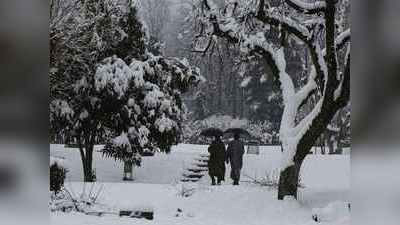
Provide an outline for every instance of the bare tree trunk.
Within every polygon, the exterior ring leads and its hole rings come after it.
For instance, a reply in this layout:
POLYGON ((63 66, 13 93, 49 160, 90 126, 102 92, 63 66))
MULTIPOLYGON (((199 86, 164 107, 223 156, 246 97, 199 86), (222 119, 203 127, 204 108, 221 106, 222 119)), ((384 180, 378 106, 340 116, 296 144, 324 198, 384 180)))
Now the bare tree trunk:
POLYGON ((91 143, 86 145, 86 154, 84 172, 84 181, 87 182, 93 182, 95 181, 95 177, 94 176, 92 167, 93 157, 93 144, 91 143))
POLYGON ((321 136, 321 140, 320 138, 321 142, 320 141, 321 148, 321 154, 324 155, 325 153, 326 139, 326 132, 324 132, 321 136))
POLYGON ((294 165, 288 167, 280 173, 279 181, 278 194, 278 198, 279 200, 283 200, 285 196, 295 196, 293 197, 297 199, 297 191, 299 183, 299 179, 300 171, 303 160, 299 160, 301 161, 296 161, 294 165))
POLYGON ((240 93, 240 118, 243 118, 244 116, 244 90, 242 87, 240 90, 241 95, 240 93))
POLYGON ((328 135, 327 144, 328 150, 328 154, 333 154, 335 151, 333 142, 334 142, 333 138, 334 138, 333 134, 329 134, 331 135, 328 135))
POLYGON ((218 81, 218 110, 219 112, 223 112, 224 109, 223 104, 222 98, 223 96, 223 83, 222 85, 223 80, 222 78, 224 71, 224 67, 222 58, 220 55, 219 69, 218 78, 217 83, 218 81))
POLYGON ((89 138, 84 138, 85 142, 84 144, 83 141, 78 135, 78 140, 77 138, 81 158, 82 166, 84 178, 84 182, 93 182, 95 181, 92 167, 93 157, 93 149, 94 145, 87 139, 89 138))
POLYGON ((233 108, 233 117, 236 118, 237 118, 238 112, 237 108, 238 110, 237 103, 238 105, 237 98, 237 90, 238 88, 237 79, 236 76, 233 80, 234 84, 233 89, 233 94, 232 98, 233 102, 232 106, 233 108))

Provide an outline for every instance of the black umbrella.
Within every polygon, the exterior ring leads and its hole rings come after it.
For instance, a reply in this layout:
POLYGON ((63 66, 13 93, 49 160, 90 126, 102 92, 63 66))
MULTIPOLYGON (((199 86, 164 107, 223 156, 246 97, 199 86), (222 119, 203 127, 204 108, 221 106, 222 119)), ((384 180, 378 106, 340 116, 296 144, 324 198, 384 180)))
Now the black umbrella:
POLYGON ((207 137, 220 136, 224 135, 223 134, 223 131, 221 129, 215 128, 209 128, 202 130, 200 134, 201 135, 203 135, 207 137))
POLYGON ((238 134, 245 137, 250 138, 251 138, 251 134, 246 130, 242 128, 230 128, 226 130, 225 129, 224 134, 238 134))

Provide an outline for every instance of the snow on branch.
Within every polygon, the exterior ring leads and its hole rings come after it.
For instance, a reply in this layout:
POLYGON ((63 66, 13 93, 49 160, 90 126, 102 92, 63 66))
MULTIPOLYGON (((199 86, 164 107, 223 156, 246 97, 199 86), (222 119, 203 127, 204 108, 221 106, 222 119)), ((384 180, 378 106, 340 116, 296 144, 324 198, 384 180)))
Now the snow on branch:
POLYGON ((203 2, 205 6, 207 9, 208 10, 216 10, 217 8, 216 4, 212 1, 214 0, 203 0, 203 2))
MULTIPOLYGON (((245 36, 243 45, 250 49, 247 50, 256 49, 259 51, 263 51, 263 54, 269 58, 268 62, 279 78, 285 107, 282 117, 280 131, 280 138, 282 142, 284 153, 281 162, 281 169, 283 170, 294 163, 294 156, 296 155, 298 143, 310 128, 313 124, 314 121, 320 113, 324 100, 324 95, 314 107, 311 112, 296 125, 296 118, 299 106, 317 89, 317 74, 314 66, 310 74, 307 84, 301 88, 298 92, 295 92, 295 88, 291 77, 286 71, 286 63, 283 48, 277 49, 265 40, 265 37, 259 34, 245 36)), ((326 88, 327 80, 327 71, 326 64, 323 58, 321 49, 318 43, 315 46, 317 58, 317 63, 323 72, 324 80, 324 85, 326 88)))
POLYGON ((284 104, 285 105, 282 117, 280 129, 280 138, 282 142, 283 148, 285 150, 281 160, 281 168, 282 170, 294 163, 293 160, 297 150, 297 144, 300 140, 299 136, 293 135, 293 129, 295 126, 295 120, 297 113, 297 109, 299 104, 299 98, 296 98, 295 89, 293 81, 289 75, 286 71, 286 63, 283 48, 280 48, 276 51, 269 43, 265 42, 263 49, 265 50, 265 55, 269 58, 268 62, 271 66, 274 72, 278 74, 282 92, 284 104))
POLYGON ((310 93, 314 91, 317 87, 315 80, 316 76, 315 69, 310 75, 309 80, 305 86, 301 90, 296 93, 292 79, 286 72, 286 62, 285 62, 283 49, 282 48, 275 52, 270 49, 269 50, 273 57, 277 68, 279 71, 279 80, 280 80, 283 97, 285 107, 282 117, 280 131, 280 138, 282 142, 283 148, 285 150, 281 160, 281 169, 283 170, 289 166, 294 164, 294 156, 296 155, 298 143, 304 135, 310 128, 314 120, 320 113, 323 101, 323 96, 310 113, 296 125, 295 121, 299 106, 309 97, 310 93))
POLYGON ((303 13, 308 14, 316 14, 325 11, 326 7, 326 2, 324 1, 306 2, 305 2, 301 0, 285 0, 286 3, 294 9, 303 13))
POLYGON ((306 43, 310 42, 311 38, 311 34, 307 27, 303 25, 297 21, 288 16, 282 16, 278 9, 274 8, 267 9, 265 14, 258 14, 256 17, 257 19, 266 24, 269 24, 273 26, 280 27, 289 33, 294 35, 298 38, 306 43))
MULTIPOLYGON (((227 10, 225 10, 228 13, 224 13, 218 9, 217 5, 211 0, 203 0, 204 7, 203 14, 204 18, 200 21, 204 23, 210 23, 213 30, 213 34, 217 36, 222 36, 233 42, 237 42, 240 40, 240 36, 243 31, 242 23, 240 21, 244 18, 249 19, 249 16, 265 24, 268 24, 276 27, 280 27, 289 33, 297 37, 305 43, 309 43, 311 40, 311 34, 308 28, 289 16, 283 16, 278 8, 270 8, 264 11, 263 0, 258 7, 258 13, 255 14, 252 10, 246 9, 241 13, 235 17, 227 10)), ((207 29, 202 29, 205 33, 207 29)))
POLYGON ((104 59, 103 61, 98 67, 95 74, 95 86, 97 91, 103 90, 109 87, 108 91, 114 92, 119 99, 124 95, 128 88, 132 79, 135 81, 135 86, 142 86, 144 83, 144 78, 143 80, 144 72, 141 67, 131 69, 127 66, 123 60, 114 56, 104 59))
POLYGON ((337 47, 337 49, 341 49, 349 40, 350 42, 351 35, 350 28, 344 31, 336 37, 335 42, 335 43, 337 47))
POLYGON ((350 46, 349 46, 346 53, 345 60, 345 67, 342 78, 340 81, 339 85, 336 90, 335 88, 334 95, 334 100, 342 107, 346 106, 350 98, 350 46))
POLYGON ((317 76, 315 68, 313 66, 309 77, 307 82, 296 94, 296 96, 298 104, 297 108, 301 107, 309 98, 314 92, 317 88, 318 87, 315 79, 316 79, 317 76))
MULTIPOLYGON (((344 31, 335 38, 335 42, 336 50, 339 50, 343 48, 351 39, 351 31, 349 27, 348 29, 344 31)), ((323 49, 323 55, 326 55, 326 49, 323 49)))
MULTIPOLYGON (((226 13, 218 8, 211 0, 202 0, 203 5, 200 22, 206 28, 201 30, 201 37, 213 38, 218 37, 223 38, 232 43, 238 44, 242 52, 249 55, 259 55, 266 60, 274 76, 279 80, 282 92, 284 107, 280 130, 280 137, 284 151, 281 163, 282 170, 294 164, 294 161, 299 159, 308 153, 302 149, 298 152, 298 146, 309 147, 318 136, 314 134, 325 130, 325 124, 330 121, 341 102, 347 103, 349 97, 348 93, 350 83, 349 56, 346 60, 346 66, 340 86, 334 100, 331 95, 333 88, 338 88, 333 77, 337 77, 333 71, 331 76, 328 72, 329 60, 326 55, 326 51, 315 35, 320 35, 314 30, 316 24, 324 24, 321 17, 310 20, 308 25, 286 14, 277 8, 267 8, 264 1, 260 0, 257 7, 249 9, 244 6, 237 9, 235 13, 226 13), (307 83, 296 92, 292 78, 286 71, 285 54, 282 47, 277 47, 270 41, 266 40, 266 34, 269 25, 276 27, 290 35, 294 36, 302 41, 309 50, 312 63, 311 71, 307 83), (299 109, 317 90, 319 94, 318 102, 314 105, 310 112, 297 122, 299 109), (246 21, 251 21, 253 26, 246 28, 246 21), (336 103, 331 107, 332 100, 336 103)), ((303 12, 324 11, 329 6, 324 2, 307 3, 297 0, 286 0, 294 8, 300 8, 303 12)), ((328 44, 336 49, 346 45, 350 38, 350 29, 345 31, 333 39, 334 29, 330 29, 329 35, 333 36, 328 44)), ((334 19, 327 25, 334 25, 334 19)), ((336 56, 335 50, 332 55, 336 56)))

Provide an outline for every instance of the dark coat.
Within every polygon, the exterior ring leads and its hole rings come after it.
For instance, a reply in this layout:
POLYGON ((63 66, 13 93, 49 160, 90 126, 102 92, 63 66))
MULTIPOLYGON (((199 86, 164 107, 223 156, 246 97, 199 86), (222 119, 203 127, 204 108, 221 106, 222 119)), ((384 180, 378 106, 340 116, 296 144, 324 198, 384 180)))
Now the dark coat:
POLYGON ((213 141, 210 146, 209 145, 208 151, 210 154, 209 162, 208 163, 209 171, 209 175, 212 176, 216 176, 222 178, 224 178, 225 174, 225 161, 226 155, 225 146, 222 141, 213 141))
POLYGON ((227 155, 226 161, 229 161, 232 169, 241 169, 243 164, 243 155, 245 151, 244 148, 244 144, 239 140, 233 140, 228 144, 227 155))

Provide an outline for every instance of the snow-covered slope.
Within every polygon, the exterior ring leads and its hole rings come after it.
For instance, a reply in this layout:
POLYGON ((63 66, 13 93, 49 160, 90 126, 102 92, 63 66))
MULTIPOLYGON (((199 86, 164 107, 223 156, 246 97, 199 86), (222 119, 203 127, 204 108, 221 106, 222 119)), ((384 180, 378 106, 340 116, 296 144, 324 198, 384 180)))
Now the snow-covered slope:
MULTIPOLYGON (((150 208, 154 210, 154 220, 137 219, 133 218, 121 218, 116 215, 104 215, 100 217, 75 213, 65 213, 59 212, 51 214, 51 225, 107 225, 111 224, 120 225, 134 224, 139 225, 145 224, 160 225, 245 225, 249 224, 254 225, 312 225, 316 224, 312 217, 315 211, 299 202, 291 200, 280 201, 276 199, 276 192, 256 185, 245 184, 238 186, 233 186, 229 184, 224 184, 221 186, 211 186, 203 184, 196 184, 194 194, 189 197, 184 198, 179 196, 179 188, 175 186, 162 184, 138 184, 106 183, 102 194, 98 202, 110 205, 117 212, 118 209, 129 209, 141 207, 150 208)), ((330 225, 349 224, 349 218, 335 217, 327 223, 322 220, 320 224, 330 225)), ((82 183, 74 183, 68 185, 76 192, 82 189, 82 183)), ((327 217, 325 212, 323 219, 327 217)))

